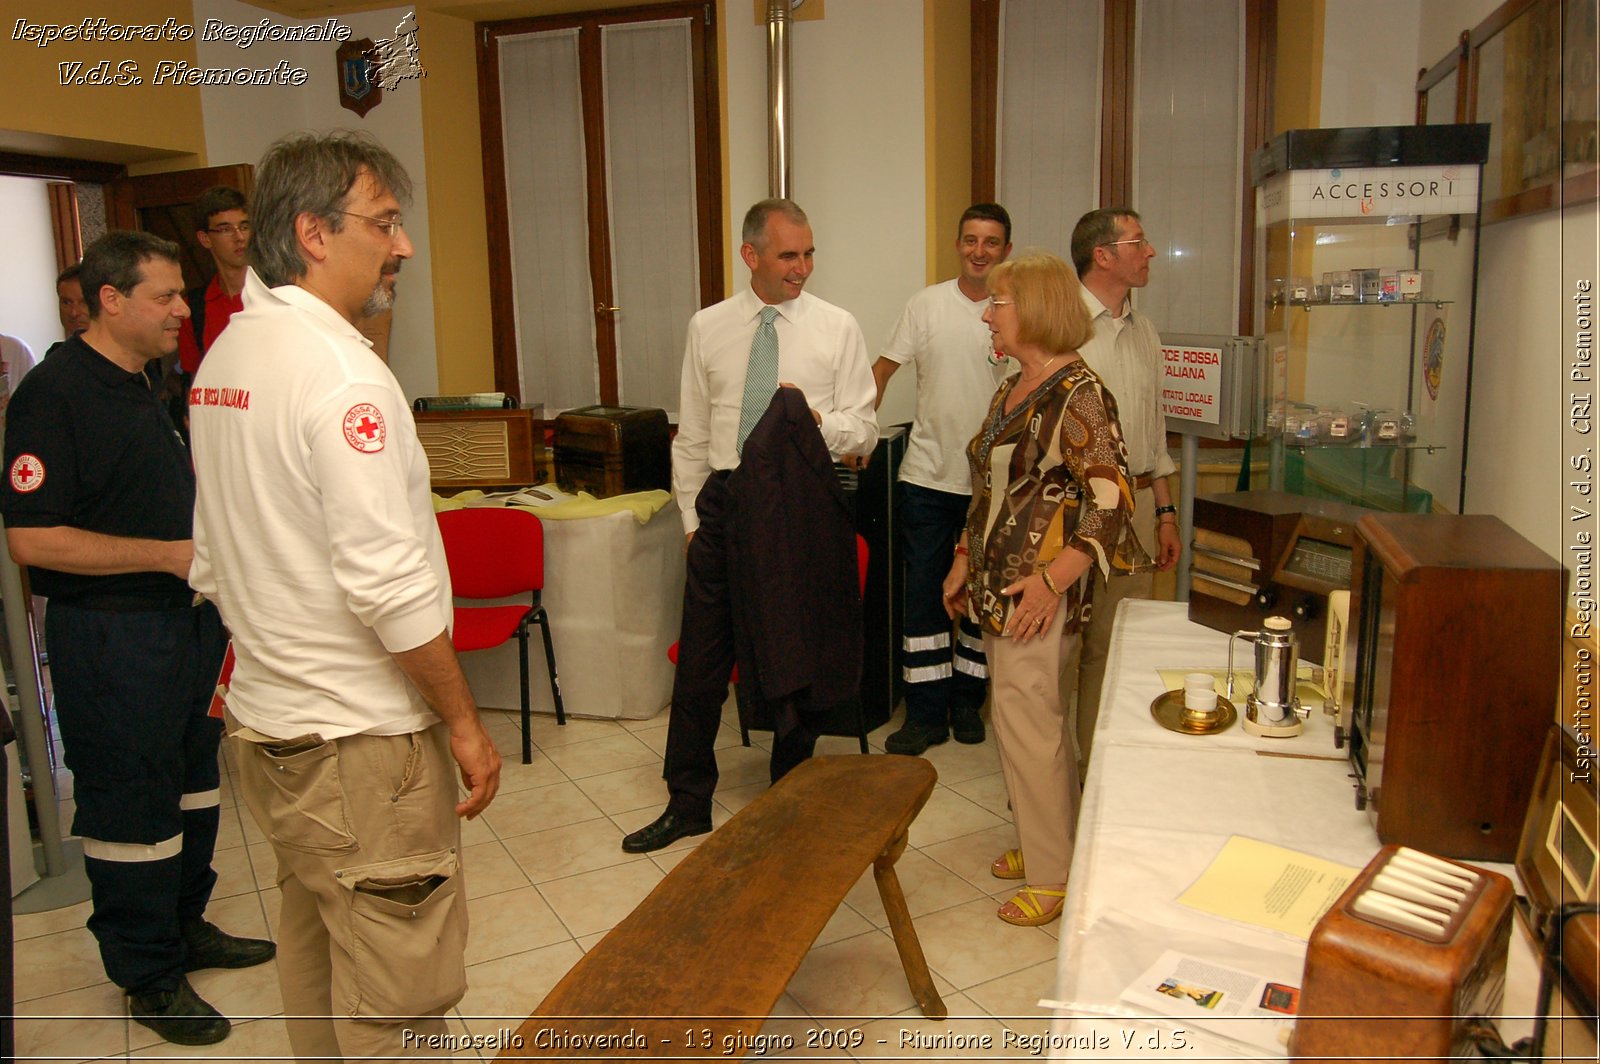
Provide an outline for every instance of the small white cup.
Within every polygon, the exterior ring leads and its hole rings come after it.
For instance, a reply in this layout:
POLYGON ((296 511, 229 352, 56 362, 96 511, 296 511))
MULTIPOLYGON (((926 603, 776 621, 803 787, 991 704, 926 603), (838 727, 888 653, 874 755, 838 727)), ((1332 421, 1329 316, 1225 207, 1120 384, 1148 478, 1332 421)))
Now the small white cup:
POLYGON ((1202 672, 1193 672, 1184 675, 1184 691, 1191 692, 1215 691, 1215 679, 1211 674, 1202 672))
POLYGON ((1205 714, 1215 712, 1218 705, 1218 696, 1214 688, 1209 688, 1204 691, 1198 691, 1186 688, 1184 699, 1185 708, 1188 713, 1195 714, 1205 714))

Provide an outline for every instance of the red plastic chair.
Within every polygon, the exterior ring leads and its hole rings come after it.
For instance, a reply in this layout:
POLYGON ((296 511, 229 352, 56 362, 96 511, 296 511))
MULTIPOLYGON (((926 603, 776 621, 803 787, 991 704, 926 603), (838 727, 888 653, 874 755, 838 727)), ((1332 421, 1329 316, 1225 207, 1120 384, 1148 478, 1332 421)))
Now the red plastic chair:
POLYGON ((437 515, 455 596, 471 599, 499 599, 529 593, 531 604, 455 608, 451 642, 459 653, 498 647, 514 636, 518 640, 519 652, 523 764, 531 763, 528 643, 530 622, 540 625, 558 725, 566 724, 547 612, 540 603, 544 577, 543 527, 538 518, 529 512, 512 508, 484 507, 443 511, 437 515))
MULTIPOLYGON (((858 534, 856 538, 859 591, 864 594, 867 578, 869 559, 869 549, 866 540, 858 534)), ((679 642, 674 642, 668 649, 669 660, 676 666, 679 656, 679 642)), ((864 721, 860 721, 858 716, 859 734, 863 753, 867 753, 867 745, 864 721)), ((738 667, 736 662, 730 674, 730 685, 738 685, 738 667)), ((741 734, 744 746, 750 746, 748 729, 741 727, 741 734)))

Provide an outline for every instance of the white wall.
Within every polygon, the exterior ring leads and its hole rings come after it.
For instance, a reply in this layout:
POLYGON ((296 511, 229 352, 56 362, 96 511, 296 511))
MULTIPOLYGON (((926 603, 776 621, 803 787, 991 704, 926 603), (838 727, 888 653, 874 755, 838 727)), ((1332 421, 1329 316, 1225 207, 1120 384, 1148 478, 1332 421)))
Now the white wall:
MULTIPOLYGON (((409 396, 436 393, 438 378, 434 337, 432 280, 419 86, 417 80, 402 81, 396 89, 384 91, 381 103, 363 118, 338 105, 336 42, 279 43, 259 42, 243 50, 230 42, 198 42, 198 63, 202 66, 270 66, 281 58, 308 71, 309 79, 302 87, 208 87, 201 94, 208 159, 211 165, 258 161, 265 148, 282 135, 299 130, 360 129, 370 133, 402 162, 414 184, 413 202, 405 208, 406 232, 417 249, 414 258, 402 267, 389 351, 389 365, 409 396)), ((256 25, 265 17, 275 25, 306 24, 231 0, 194 0, 194 22, 198 30, 212 17, 230 26, 256 25)), ((341 15, 338 20, 352 30, 352 39, 390 40, 409 7, 341 15)), ((427 40, 422 36, 418 42, 422 67, 427 68, 427 40)), ((462 165, 479 166, 478 160, 462 160, 462 165)))
MULTIPOLYGON (((795 21, 791 26, 793 107, 792 196, 809 215, 816 243, 816 269, 807 289, 855 314, 863 329, 872 359, 883 346, 908 297, 924 285, 926 202, 922 0, 874 0, 830 4, 822 21, 795 21)), ((735 291, 748 283, 748 273, 737 255, 742 216, 750 204, 768 195, 765 30, 753 20, 748 2, 726 7, 729 178, 726 231, 732 251, 729 279, 735 291)), ((904 373, 894 380, 880 417, 883 425, 910 420, 914 412, 914 382, 904 373)))
MULTIPOLYGON (((1562 434, 1568 418, 1566 360, 1572 317, 1569 301, 1571 277, 1597 278, 1595 204, 1574 209, 1545 211, 1481 227, 1467 470, 1466 511, 1494 514, 1553 557, 1571 566, 1570 552, 1564 549, 1570 530, 1562 492, 1567 479, 1567 448, 1562 434)), ((1461 29, 1470 29, 1498 6, 1496 0, 1425 0, 1421 5, 1415 68, 1432 65, 1456 42, 1461 29)))
POLYGON ((1331 0, 1325 5, 1324 44, 1321 96, 1321 126, 1332 127, 1412 124, 1415 116, 1414 84, 1418 70, 1419 27, 1416 4, 1391 0, 1331 0))
POLYGON ((49 346, 62 338, 54 281, 58 271, 45 181, 28 178, 0 177, 0 217, 5 219, 4 254, 0 254, 0 332, 20 339, 29 346, 37 362, 49 346))

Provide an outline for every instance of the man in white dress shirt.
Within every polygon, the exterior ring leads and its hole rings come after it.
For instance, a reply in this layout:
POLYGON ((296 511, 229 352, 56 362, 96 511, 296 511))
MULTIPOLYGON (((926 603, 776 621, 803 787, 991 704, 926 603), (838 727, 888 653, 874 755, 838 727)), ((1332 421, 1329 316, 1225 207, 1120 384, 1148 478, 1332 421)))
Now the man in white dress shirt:
MULTIPOLYGON (((1071 242, 1072 260, 1082 282, 1082 295, 1094 326, 1094 338, 1079 351, 1114 396, 1128 452, 1128 466, 1135 485, 1134 530, 1162 571, 1176 564, 1180 548, 1176 514, 1169 478, 1177 469, 1166 448, 1165 422, 1157 402, 1162 362, 1159 335, 1149 319, 1132 308, 1130 291, 1148 284, 1151 259, 1157 254, 1145 235, 1138 213, 1116 206, 1089 212, 1076 223, 1071 242)), ((1076 728, 1080 774, 1087 769, 1099 707, 1108 648, 1117 605, 1124 598, 1151 598, 1153 573, 1113 575, 1108 581, 1097 575, 1090 624, 1083 637, 1076 679, 1076 728)))
MULTIPOLYGON (((771 383, 801 390, 827 450, 836 458, 869 453, 876 443, 875 388, 863 335, 853 315, 802 290, 813 269, 814 241, 805 213, 790 200, 768 199, 753 205, 744 218, 740 256, 751 272, 750 287, 696 314, 689 323, 679 409, 679 430, 672 447, 673 487, 683 517, 688 551, 683 634, 669 722, 666 761, 669 803, 661 817, 623 838, 623 850, 636 853, 656 851, 679 839, 711 831, 711 799, 718 777, 713 746, 727 689, 731 642, 727 546, 724 525, 730 497, 728 474, 737 467, 752 418, 740 416, 746 406, 764 411, 775 389, 746 397, 747 371, 757 362, 758 333, 775 339, 776 367, 766 366, 771 383), (722 663, 701 668, 702 660, 722 663)), ((810 755, 817 734, 804 720, 779 723, 774 735, 771 773, 773 780, 810 755)))

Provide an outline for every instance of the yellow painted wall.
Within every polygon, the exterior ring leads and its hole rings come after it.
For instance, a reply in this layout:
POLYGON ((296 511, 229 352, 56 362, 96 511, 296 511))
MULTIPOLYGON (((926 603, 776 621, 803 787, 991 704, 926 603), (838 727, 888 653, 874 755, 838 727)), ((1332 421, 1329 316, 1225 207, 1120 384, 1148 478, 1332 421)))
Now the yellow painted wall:
POLYGON ((0 70, 4 70, 4 91, 0 93, 0 125, 12 142, 42 154, 62 154, 128 164, 133 173, 149 172, 207 165, 199 87, 151 84, 158 60, 195 61, 195 41, 121 42, 55 41, 42 48, 35 42, 13 40, 17 19, 40 25, 78 23, 86 17, 103 17, 115 24, 160 25, 170 18, 179 27, 194 27, 190 0, 122 0, 115 4, 68 0, 6 0, 0 43, 0 70), (135 63, 142 85, 60 85, 59 63, 83 62, 85 70, 107 59, 113 72, 124 61, 135 63))
POLYGON ((1276 68, 1274 86, 1273 134, 1292 129, 1316 128, 1321 125, 1321 108, 1320 93, 1322 80, 1323 32, 1325 17, 1325 0, 1292 0, 1279 3, 1278 10, 1276 68))
POLYGON ((927 284, 953 276, 960 270, 955 248, 955 221, 971 202, 972 131, 971 122, 971 19, 968 0, 924 0, 924 91, 927 182, 926 197, 927 284))

